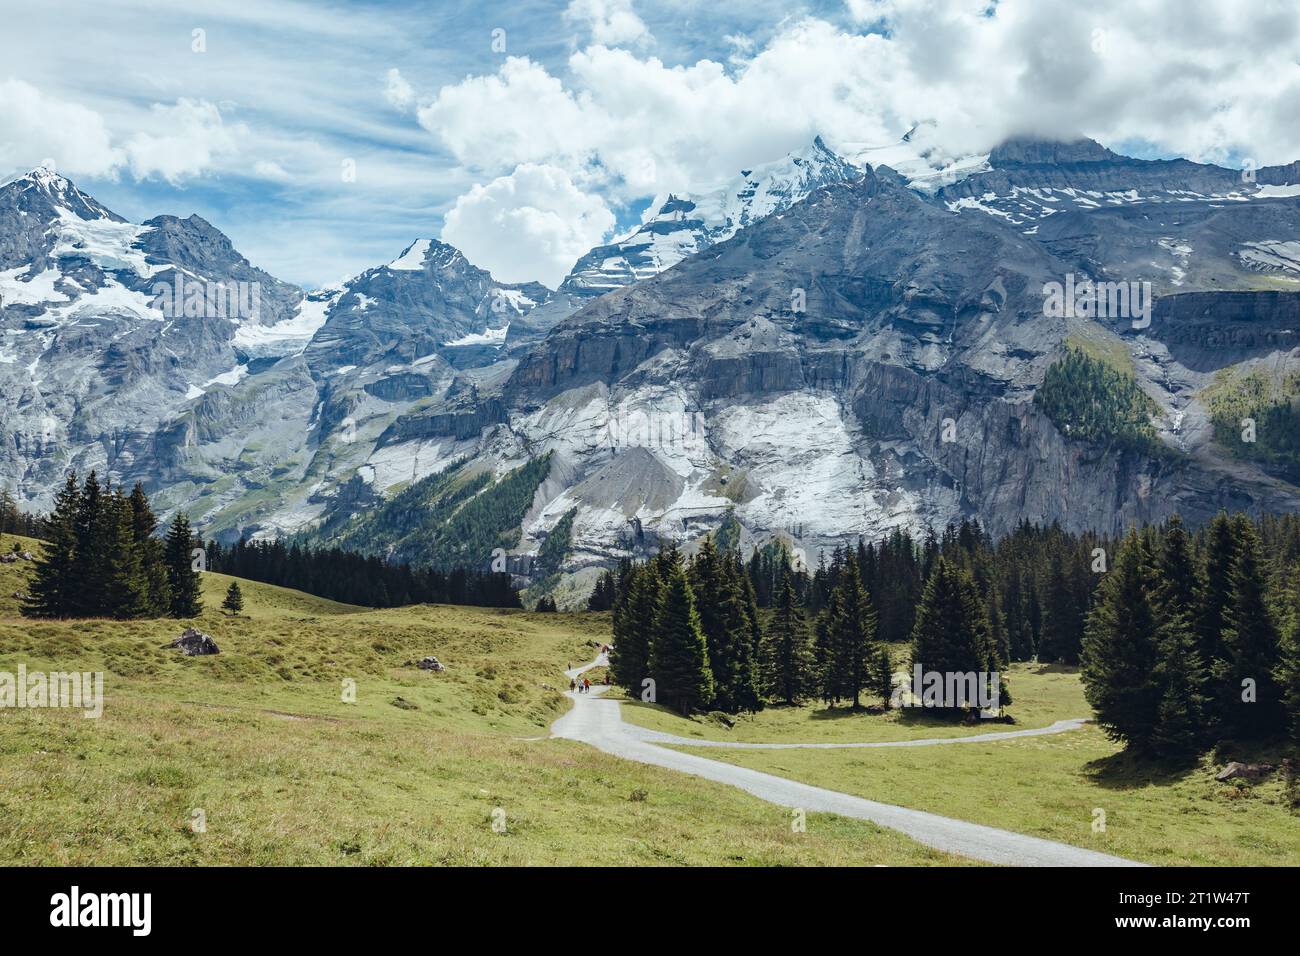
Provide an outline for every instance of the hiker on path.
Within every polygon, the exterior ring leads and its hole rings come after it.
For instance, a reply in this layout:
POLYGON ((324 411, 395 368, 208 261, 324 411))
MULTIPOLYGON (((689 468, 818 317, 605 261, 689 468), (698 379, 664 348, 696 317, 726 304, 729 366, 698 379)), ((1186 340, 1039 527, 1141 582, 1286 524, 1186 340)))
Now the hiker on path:
POLYGON ((573 692, 576 688, 576 679, 571 678, 570 685, 570 691, 573 692))
POLYGON ((590 686, 590 680, 584 678, 584 692, 589 692, 590 686))

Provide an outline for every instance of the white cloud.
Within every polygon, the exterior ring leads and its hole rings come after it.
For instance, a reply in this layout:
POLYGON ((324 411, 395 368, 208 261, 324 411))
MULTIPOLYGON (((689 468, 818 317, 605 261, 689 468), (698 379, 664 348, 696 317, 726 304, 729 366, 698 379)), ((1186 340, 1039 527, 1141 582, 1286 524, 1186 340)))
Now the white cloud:
POLYGON ((435 101, 417 110, 420 124, 440 137, 458 158, 470 166, 500 173, 520 163, 548 160, 573 164, 589 151, 582 128, 585 121, 584 110, 558 79, 549 75, 545 68, 524 57, 509 57, 496 74, 465 79, 459 84, 443 87, 435 101))
POLYGON ((240 125, 228 126, 224 124, 219 107, 206 101, 181 99, 172 106, 154 104, 151 111, 151 131, 140 131, 129 138, 125 146, 131 171, 138 180, 155 175, 174 183, 203 172, 211 166, 217 158, 237 153, 237 137, 247 131, 240 125))
POLYGON ((571 0, 564 13, 564 18, 568 21, 586 25, 590 32, 592 42, 603 45, 645 44, 652 41, 653 37, 644 23, 632 8, 632 0, 571 0))
POLYGON ((490 271, 497 279, 510 282, 538 280, 552 287, 557 286, 578 258, 607 237, 616 219, 599 196, 586 194, 576 186, 565 171, 552 166, 527 163, 483 186, 477 185, 460 197, 446 216, 441 238, 461 250, 471 262, 490 271))
POLYGON ((784 24, 760 51, 743 51, 734 69, 706 59, 680 66, 598 43, 572 54, 562 76, 524 58, 508 60, 497 73, 445 86, 419 117, 466 166, 501 174, 522 161, 564 167, 583 189, 602 189, 613 201, 710 185, 744 167, 777 158, 821 133, 831 141, 885 145, 924 120, 929 144, 950 153, 983 152, 1010 135, 1091 136, 1109 144, 1138 139, 1164 151, 1212 161, 1247 154, 1262 163, 1284 163, 1300 157, 1300 125, 1293 123, 1300 92, 1300 23, 1291 0, 1259 0, 1245 16, 1233 0, 1093 0, 1084 7, 1071 0, 957 0, 853 0, 848 11, 868 27, 883 22, 887 31, 859 35, 813 17, 784 24))
POLYGON ((216 105, 205 101, 180 99, 173 105, 154 103, 142 128, 119 145, 101 114, 81 105, 49 96, 24 81, 12 79, 0 82, 0 169, 19 171, 45 162, 64 174, 114 178, 125 167, 138 179, 158 176, 174 183, 207 171, 217 158, 236 154, 238 137, 247 131, 242 125, 226 126, 216 105))
POLYGON ((397 68, 391 68, 387 71, 384 95, 388 102, 395 108, 402 111, 408 110, 415 101, 415 93, 413 87, 401 74, 397 68))
POLYGON ((253 172, 256 177, 280 183, 288 183, 293 181, 293 177, 277 162, 268 160, 257 160, 253 166, 253 172))
POLYGON ((45 95, 31 84, 15 79, 0 81, 0 171, 23 172, 49 160, 59 172, 73 175, 110 176, 125 158, 122 150, 112 144, 112 138, 101 115, 80 105, 45 95))

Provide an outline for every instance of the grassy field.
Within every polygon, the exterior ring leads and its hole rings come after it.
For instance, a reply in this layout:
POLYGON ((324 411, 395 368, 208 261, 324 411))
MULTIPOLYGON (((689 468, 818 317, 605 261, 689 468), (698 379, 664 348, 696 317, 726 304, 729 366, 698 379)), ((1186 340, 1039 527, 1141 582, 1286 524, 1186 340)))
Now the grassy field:
MULTIPOLYGON (((955 746, 866 750, 800 750, 766 751, 709 749, 708 757, 880 801, 928 811, 1162 865, 1223 865, 1300 866, 1300 816, 1286 808, 1280 775, 1250 788, 1214 781, 1219 766, 1207 759, 1185 771, 1158 770, 1131 760, 1093 724, 1059 735, 955 746), (1093 828, 1097 821, 1104 822, 1104 832, 1093 828)), ((1279 761, 1279 752, 1240 750, 1232 754, 1234 759, 1279 761)))
POLYGON ((1076 673, 1056 666, 1013 665, 1005 675, 1014 701, 1005 710, 1015 721, 1014 725, 984 719, 972 724, 957 724, 919 708, 894 709, 886 713, 855 712, 847 707, 828 708, 819 703, 788 707, 781 705, 769 707, 757 714, 740 716, 731 729, 705 714, 688 720, 662 706, 630 701, 622 706, 623 719, 647 728, 705 740, 729 740, 737 742, 860 742, 968 736, 984 733, 1042 727, 1062 719, 1088 717, 1091 713, 1076 673))
POLYGON ((863 821, 810 814, 806 832, 792 833, 789 812, 728 787, 607 757, 581 744, 546 738, 548 725, 569 703, 560 693, 565 665, 589 661, 608 629, 607 616, 528 613, 436 606, 370 611, 242 580, 246 612, 235 618, 216 610, 231 578, 204 574, 205 612, 194 624, 214 636, 222 654, 191 659, 161 647, 180 632, 185 622, 33 621, 20 617, 14 592, 25 588, 29 563, 0 565, 0 669, 105 671, 104 716, 93 721, 70 709, 0 709, 0 864, 868 864, 915 865, 963 863, 863 821), (449 668, 444 674, 427 673, 407 664, 432 653, 449 668), (344 681, 355 681, 356 703, 343 701, 344 681))
MULTIPOLYGON (((1300 865, 1300 816, 1286 807, 1280 774, 1250 788, 1217 782, 1213 777, 1228 759, 1279 764, 1282 751, 1243 748, 1180 771, 1150 767, 1128 757, 1092 724, 1059 735, 956 746, 867 750, 695 750, 711 758, 875 800, 919 809, 1162 865, 1300 865), (1094 821, 1105 819, 1105 830, 1094 830, 1094 821)), ((1013 665, 1006 675, 1014 702, 1005 710, 1017 720, 1013 728, 993 721, 958 726, 915 710, 873 714, 813 705, 771 708, 739 719, 731 730, 705 714, 689 720, 659 706, 633 702, 623 703, 623 720, 683 737, 742 742, 862 742, 974 735, 983 732, 1046 726, 1059 719, 1091 715, 1076 670, 1059 666, 1013 665)), ((692 753, 688 745, 673 748, 692 753)))

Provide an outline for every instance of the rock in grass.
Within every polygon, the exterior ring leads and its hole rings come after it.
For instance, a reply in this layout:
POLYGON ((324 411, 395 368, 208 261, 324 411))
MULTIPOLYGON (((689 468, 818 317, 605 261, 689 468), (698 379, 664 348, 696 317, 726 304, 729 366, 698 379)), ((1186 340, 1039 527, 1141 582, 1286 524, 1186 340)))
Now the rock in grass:
POLYGON ((418 710, 420 706, 400 696, 396 696, 391 702, 392 705, 405 710, 418 710))
POLYGON ((1241 778, 1255 780, 1272 773, 1276 768, 1270 764, 1250 764, 1234 761, 1226 765, 1224 769, 1215 777, 1217 781, 1224 782, 1234 779, 1241 778))
POLYGON ((437 672, 442 672, 446 668, 438 661, 436 657, 431 656, 427 656, 418 661, 416 666, 421 669, 430 670, 437 672))
POLYGON ((169 648, 179 648, 187 656, 215 655, 221 652, 212 637, 194 628, 190 627, 172 642, 164 647, 169 648))

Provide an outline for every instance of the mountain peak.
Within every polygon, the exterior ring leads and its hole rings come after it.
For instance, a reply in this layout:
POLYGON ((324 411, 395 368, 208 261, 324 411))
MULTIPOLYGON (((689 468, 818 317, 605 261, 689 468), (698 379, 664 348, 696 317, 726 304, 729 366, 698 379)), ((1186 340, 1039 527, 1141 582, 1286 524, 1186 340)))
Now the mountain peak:
POLYGON ((1069 141, 1048 140, 1025 137, 1017 137, 1005 141, 990 152, 988 162, 995 168, 1019 165, 1058 165, 1115 161, 1123 158, 1093 140, 1085 138, 1069 141))
POLYGON ((57 215, 56 210, 61 209, 83 220, 93 220, 106 219, 118 222, 125 221, 76 187, 74 183, 47 166, 41 165, 25 175, 14 180, 0 188, 13 194, 29 197, 25 205, 31 204, 31 197, 39 197, 38 204, 46 207, 44 213, 57 215))

